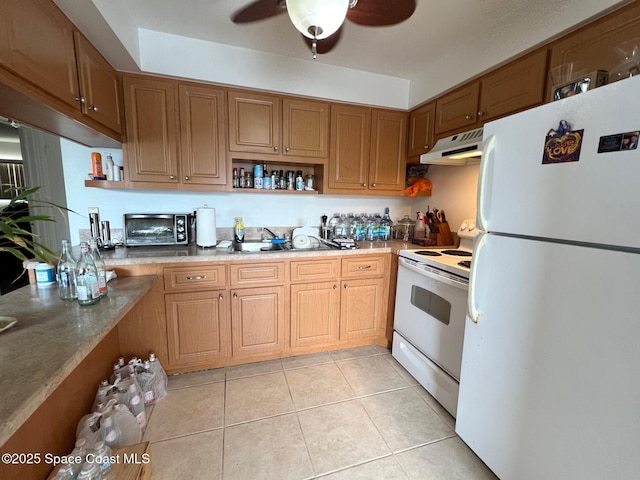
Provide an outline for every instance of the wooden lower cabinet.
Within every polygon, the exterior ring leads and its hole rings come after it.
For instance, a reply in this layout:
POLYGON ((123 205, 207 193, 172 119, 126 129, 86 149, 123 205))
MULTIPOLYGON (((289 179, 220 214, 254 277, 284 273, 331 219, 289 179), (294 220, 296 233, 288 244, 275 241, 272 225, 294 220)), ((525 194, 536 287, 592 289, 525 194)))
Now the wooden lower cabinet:
POLYGON ((369 337, 381 337, 385 336, 386 306, 385 291, 383 278, 372 278, 368 279, 344 280, 341 285, 340 336, 340 340, 351 340, 369 337))
POLYGON ((179 367, 191 365, 208 364, 220 359, 225 359, 228 353, 228 341, 229 335, 227 299, 224 290, 220 291, 208 291, 188 293, 165 294, 165 304, 167 324, 169 362, 170 366, 179 367))
POLYGON ((291 285, 291 307, 290 311, 291 331, 291 348, 295 350, 296 348, 312 346, 328 346, 336 343, 339 339, 340 293, 337 280, 328 282, 291 285))
POLYGON ((283 351, 286 347, 285 328, 285 306, 284 301, 285 293, 284 286, 271 286, 267 287, 257 287, 242 289, 235 289, 231 291, 232 357, 240 357, 265 354, 275 354, 283 351))

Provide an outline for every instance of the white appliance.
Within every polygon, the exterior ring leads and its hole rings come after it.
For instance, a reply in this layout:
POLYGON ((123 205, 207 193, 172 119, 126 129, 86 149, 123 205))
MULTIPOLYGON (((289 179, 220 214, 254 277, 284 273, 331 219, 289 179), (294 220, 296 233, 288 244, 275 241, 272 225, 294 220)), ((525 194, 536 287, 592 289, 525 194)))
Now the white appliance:
POLYGON ((466 324, 456 432, 502 480, 590 480, 638 478, 640 467, 640 220, 640 150, 624 150, 624 140, 640 129, 640 77, 634 77, 489 123, 484 127, 485 147, 480 170, 478 201, 478 226, 489 233, 479 235, 475 242, 469 294, 469 314, 466 324), (579 161, 542 164, 546 135, 563 120, 570 122, 573 131, 583 129, 579 161))
POLYGON ((459 249, 434 249, 400 250, 399 257, 392 354, 455 418, 456 412, 467 302, 468 282, 474 237, 476 233, 475 220, 464 220, 457 233, 461 240, 459 249))
POLYGON ((480 159, 483 136, 483 128, 479 128, 440 139, 436 143, 430 151, 420 156, 420 164, 446 165, 451 165, 462 166, 480 163, 480 159))

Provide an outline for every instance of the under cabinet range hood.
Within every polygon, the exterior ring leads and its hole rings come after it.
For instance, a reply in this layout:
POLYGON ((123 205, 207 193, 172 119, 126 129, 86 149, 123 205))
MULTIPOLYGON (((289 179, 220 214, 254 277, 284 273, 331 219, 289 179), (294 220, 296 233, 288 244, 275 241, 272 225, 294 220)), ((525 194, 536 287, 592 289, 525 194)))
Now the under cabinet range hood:
POLYGON ((482 150, 483 128, 477 129, 454 135, 438 140, 432 150, 420 156, 420 163, 423 164, 464 166, 479 163, 482 150))

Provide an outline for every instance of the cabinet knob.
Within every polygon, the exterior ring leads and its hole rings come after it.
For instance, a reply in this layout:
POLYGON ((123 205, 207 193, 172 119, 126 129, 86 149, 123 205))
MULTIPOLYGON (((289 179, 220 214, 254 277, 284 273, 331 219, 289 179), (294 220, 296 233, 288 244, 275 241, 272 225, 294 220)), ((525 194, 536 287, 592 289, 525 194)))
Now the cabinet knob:
POLYGON ((185 181, 187 181, 191 178, 188 176, 186 176, 184 177, 185 181))
POLYGON ((429 145, 424 145, 424 147, 422 147, 426 150, 429 149, 429 145))
POLYGON ((471 116, 470 115, 466 115, 465 118, 466 120, 470 120, 471 118, 471 116))
POLYGON ((347 283, 345 283, 344 286, 345 289, 348 289, 349 287, 347 283))
POLYGON ((285 152, 289 152, 290 151, 290 147, 286 147, 285 150, 285 152))
POLYGON ((76 96, 75 101, 82 103, 86 103, 84 102, 86 101, 84 97, 77 97, 76 96))
POLYGON ((234 293, 233 296, 234 299, 237 299, 238 297, 237 293, 234 293))
POLYGON ((484 115, 484 112, 482 111, 478 111, 477 114, 478 117, 480 117, 484 115))
POLYGON ((337 285, 334 284, 333 287, 334 291, 335 290, 337 289, 337 285))
POLYGON ((362 184, 363 187, 367 187, 367 184, 365 183, 362 184))
POLYGON ((371 186, 374 188, 377 186, 376 183, 373 183, 371 186))
POLYGON ((278 151, 278 146, 274 146, 273 149, 274 147, 274 151, 278 151))
POLYGON ((224 297, 222 293, 219 294, 219 299, 222 300, 224 299, 224 297))
POLYGON ((176 178, 175 175, 170 175, 170 179, 173 180, 176 178))
POLYGON ((92 110, 92 111, 96 112, 98 111, 98 107, 94 105, 92 106, 90 106, 89 105, 88 110, 92 110))

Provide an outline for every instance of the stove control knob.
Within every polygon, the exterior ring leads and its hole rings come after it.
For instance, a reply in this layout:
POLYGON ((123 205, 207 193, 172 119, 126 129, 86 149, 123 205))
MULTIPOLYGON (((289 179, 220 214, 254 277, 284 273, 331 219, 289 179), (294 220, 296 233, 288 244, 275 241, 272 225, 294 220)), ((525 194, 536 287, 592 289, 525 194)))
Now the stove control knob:
POLYGON ((471 233, 475 228, 475 223, 471 223, 468 228, 468 229, 471 233))
POLYGON ((463 221, 463 222, 460 227, 460 230, 463 231, 467 229, 468 223, 467 225, 466 221, 463 221))

